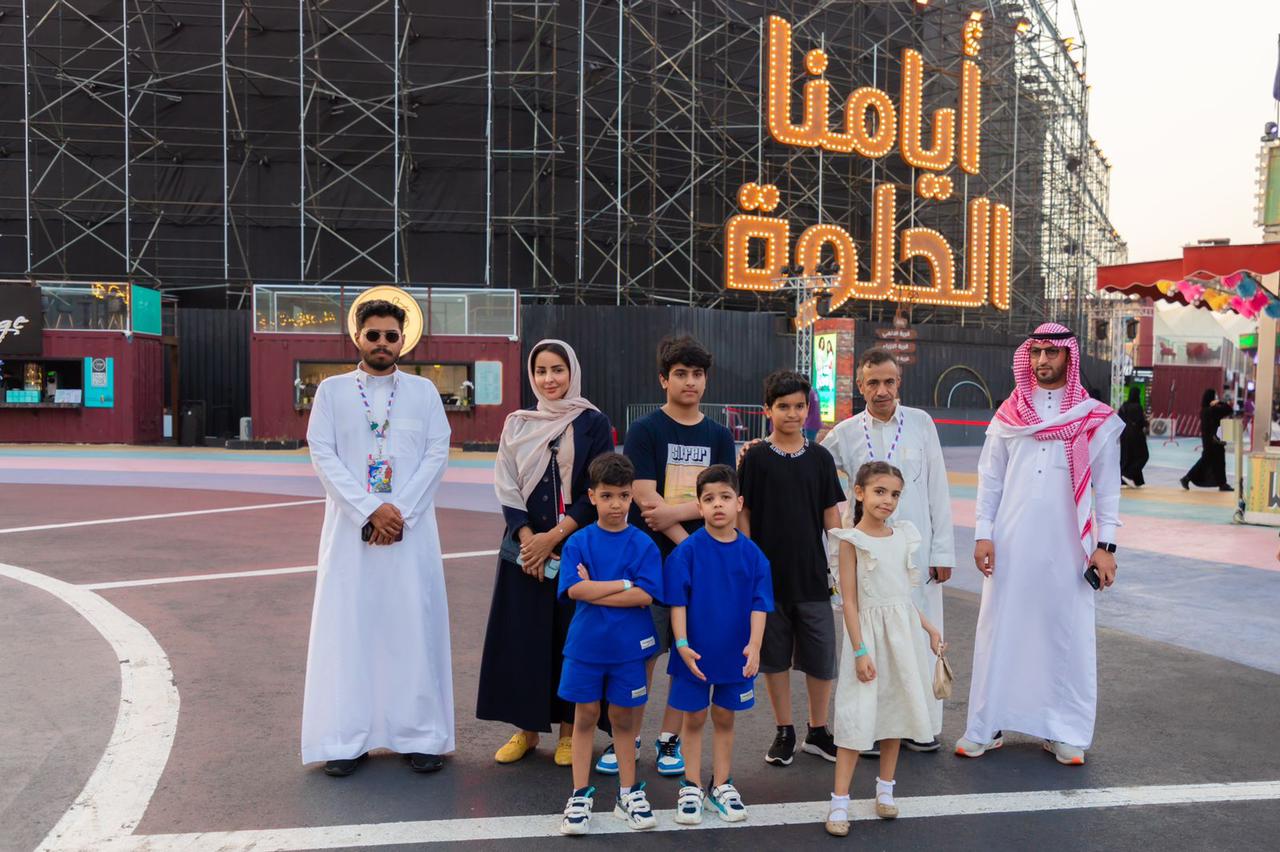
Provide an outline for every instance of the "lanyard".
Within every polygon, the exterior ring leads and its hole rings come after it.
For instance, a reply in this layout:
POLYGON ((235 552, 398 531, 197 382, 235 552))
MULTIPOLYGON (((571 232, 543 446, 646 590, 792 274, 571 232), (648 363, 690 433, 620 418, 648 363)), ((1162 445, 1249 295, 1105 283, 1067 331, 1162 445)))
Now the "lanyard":
MULTIPOLYGON (((891 463, 897 447, 901 438, 903 430, 903 424, 905 419, 900 412, 896 412, 898 419, 898 425, 894 439, 888 450, 885 460, 887 463, 891 463)), ((877 461, 871 438, 871 434, 868 425, 868 421, 872 416, 869 411, 865 413, 862 425, 866 442, 868 457, 869 461, 877 461)))
POLYGON ((385 456, 385 447, 387 432, 389 431, 390 417, 398 388, 398 370, 392 382, 392 388, 387 403, 385 415, 380 426, 374 418, 370 403, 366 393, 363 381, 358 375, 356 379, 357 387, 362 401, 367 422, 375 438, 376 454, 380 458, 385 456))
POLYGON ((563 434, 552 442, 550 446, 553 492, 556 505, 556 524, 558 525, 565 518, 565 506, 559 467, 558 454, 563 434))

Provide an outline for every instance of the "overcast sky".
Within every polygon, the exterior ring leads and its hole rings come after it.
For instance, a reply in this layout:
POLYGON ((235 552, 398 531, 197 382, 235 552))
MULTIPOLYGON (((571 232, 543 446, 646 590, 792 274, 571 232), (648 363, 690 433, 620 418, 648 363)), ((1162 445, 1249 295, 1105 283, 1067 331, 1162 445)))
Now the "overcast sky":
MULTIPOLYGON (((1182 245, 1207 237, 1229 237, 1233 243, 1259 243, 1262 232, 1255 225, 1255 172, 1263 124, 1276 119, 1276 103, 1270 96, 1277 63, 1277 37, 1280 32, 1280 0, 1217 0, 1213 2, 1129 0, 1077 0, 1088 46, 1087 69, 1091 90, 1090 130, 1112 164, 1111 219, 1129 246, 1129 258, 1133 262, 1178 256, 1182 245)), ((1069 0, 1060 3, 1061 26, 1074 31, 1069 0)))

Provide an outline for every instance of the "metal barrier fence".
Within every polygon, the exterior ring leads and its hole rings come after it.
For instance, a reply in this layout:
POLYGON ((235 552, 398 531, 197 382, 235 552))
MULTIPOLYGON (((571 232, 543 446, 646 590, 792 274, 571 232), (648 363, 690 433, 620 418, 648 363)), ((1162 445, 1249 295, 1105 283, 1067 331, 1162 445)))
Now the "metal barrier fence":
MULTIPOLYGON (((737 443, 765 437, 766 420, 763 406, 758 405, 744 404, 701 404, 700 408, 704 416, 727 427, 737 443)), ((662 403, 644 403, 642 404, 627 404, 626 409, 626 422, 628 430, 634 421, 650 414, 661 407, 662 403)))

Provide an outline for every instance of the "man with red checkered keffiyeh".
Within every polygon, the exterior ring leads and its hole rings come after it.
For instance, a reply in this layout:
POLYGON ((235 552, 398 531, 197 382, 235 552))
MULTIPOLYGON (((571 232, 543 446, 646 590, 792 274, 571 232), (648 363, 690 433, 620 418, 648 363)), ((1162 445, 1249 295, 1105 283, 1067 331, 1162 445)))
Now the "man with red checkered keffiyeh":
POLYGON ((1085 575, 1092 565, 1101 590, 1113 584, 1116 571, 1115 546, 1120 490, 1119 437, 1124 424, 1110 407, 1089 397, 1080 380, 1080 348, 1074 335, 1064 326, 1045 322, 1018 348, 1014 360, 1015 389, 992 419, 980 459, 975 532, 975 564, 985 576, 976 635, 967 728, 955 753, 974 758, 1003 744, 1003 730, 1017 731, 1045 740, 1044 747, 1063 765, 1081 765, 1092 740, 1096 710, 1095 592, 1085 575))

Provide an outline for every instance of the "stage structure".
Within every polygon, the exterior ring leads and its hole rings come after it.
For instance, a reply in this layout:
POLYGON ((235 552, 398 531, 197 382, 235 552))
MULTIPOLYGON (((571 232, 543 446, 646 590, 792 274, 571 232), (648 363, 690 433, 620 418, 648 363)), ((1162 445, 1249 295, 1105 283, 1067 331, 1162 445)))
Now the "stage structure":
MULTIPOLYGON (((98 0, 28 0, 0 25, 10 60, 0 65, 0 123, 14 143, 0 149, 0 273, 37 280, 131 280, 181 295, 182 303, 239 305, 254 283, 451 283, 518 288, 527 299, 558 303, 692 305, 794 312, 815 283, 833 280, 839 271, 826 248, 812 277, 789 265, 785 290, 753 293, 724 288, 726 222, 739 212, 743 184, 778 187, 777 213, 796 225, 838 224, 860 248, 860 276, 869 277, 876 187, 896 187, 894 229, 935 228, 965 261, 969 201, 982 196, 1010 210, 1011 244, 1010 308, 913 305, 912 322, 954 322, 1017 331, 1046 316, 1083 328, 1094 266, 1124 261, 1124 247, 1107 216, 1109 165, 1089 133, 1086 47, 1070 0, 977 2, 872 0, 621 2, 617 0, 485 0, 464 4, 432 0, 98 0), (793 99, 800 102, 808 50, 823 49, 834 113, 859 88, 878 88, 898 101, 905 49, 920 53, 925 138, 938 110, 959 105, 966 29, 978 12, 981 28, 981 167, 974 173, 952 167, 946 201, 921 199, 920 173, 893 153, 877 159, 778 144, 766 127, 769 15, 792 27, 793 99)), ((888 323, 896 303, 852 299, 839 314, 888 323)), ((926 264, 894 261, 896 280, 919 285, 928 278, 926 264)))

